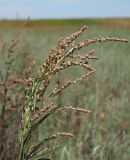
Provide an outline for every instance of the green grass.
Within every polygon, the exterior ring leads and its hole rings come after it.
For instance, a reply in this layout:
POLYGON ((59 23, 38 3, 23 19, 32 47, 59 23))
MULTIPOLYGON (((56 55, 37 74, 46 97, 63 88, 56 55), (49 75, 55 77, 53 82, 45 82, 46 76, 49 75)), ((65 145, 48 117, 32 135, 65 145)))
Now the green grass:
MULTIPOLYGON (((36 25, 36 27, 40 26, 38 27, 44 26, 48 26, 50 27, 51 25, 56 26, 61 26, 65 25, 66 26, 79 25, 83 25, 87 23, 87 24, 91 25, 96 24, 96 25, 98 24, 105 23, 106 21, 106 19, 55 19, 49 20, 45 19, 45 20, 40 19, 38 20, 32 20, 29 22, 29 26, 31 27, 35 27, 36 25)), ((8 25, 7 24, 11 26, 19 26, 26 20, 10 20, 12 21, 8 20, 1 20, 0 23, 1 27, 2 25, 4 26, 8 25)))
MULTIPOLYGON (((29 20, 28 26, 31 28, 42 28, 47 27, 51 28, 55 27, 72 26, 86 25, 86 24, 90 26, 97 25, 101 25, 106 26, 108 25, 112 27, 125 27, 129 28, 130 24, 130 18, 99 18, 83 18, 79 19, 43 19, 33 20, 29 20)), ((2 19, 4 20, 0 20, 0 27, 7 28, 16 28, 21 27, 26 20, 14 20, 2 19)))
MULTIPOLYGON (((73 120, 69 114, 67 116, 63 115, 58 117, 52 117, 51 121, 46 122, 50 125, 49 129, 45 127, 40 128, 42 136, 45 129, 49 132, 55 127, 66 129, 68 131, 72 131, 79 134, 72 140, 67 143, 64 148, 57 152, 58 158, 55 159, 66 160, 113 160, 128 160, 130 157, 130 141, 129 143, 130 135, 130 120, 129 116, 130 110, 130 51, 130 43, 126 44, 114 43, 101 44, 99 43, 83 50, 83 54, 87 52, 90 49, 96 49, 99 60, 91 64, 96 67, 97 71, 94 76, 73 87, 66 89, 65 93, 61 95, 62 103, 70 104, 74 105, 85 106, 92 110, 93 112, 92 116, 88 118, 84 115, 74 115, 73 120), (60 122, 62 121, 58 120, 58 124, 52 120, 59 119, 63 119, 69 123, 65 124, 60 122), (78 120, 82 119, 82 123, 79 128, 78 121, 78 120)), ((78 28, 80 26, 86 24, 94 24, 88 30, 81 38, 82 39, 94 37, 114 37, 121 37, 128 38, 129 42, 130 42, 130 30, 127 28, 109 28, 96 25, 97 21, 92 20, 86 21, 87 20, 82 20, 78 22, 75 20, 69 20, 63 21, 57 20, 56 22, 52 21, 46 21, 47 25, 40 20, 38 21, 33 21, 30 25, 38 26, 43 25, 43 29, 42 27, 35 27, 27 30, 22 37, 20 44, 23 50, 28 53, 32 56, 37 60, 37 66, 42 63, 51 48, 53 48, 60 37, 68 35, 78 28), (55 22, 57 25, 53 27, 52 26, 55 22)), ((16 31, 12 28, 8 30, 1 27, 0 32, 7 41, 13 36, 16 31)), ((73 79, 77 74, 80 75, 82 71, 79 69, 75 69, 72 71, 66 71, 68 74, 67 78, 73 79)), ((60 74, 62 80, 66 79, 66 75, 60 74)))

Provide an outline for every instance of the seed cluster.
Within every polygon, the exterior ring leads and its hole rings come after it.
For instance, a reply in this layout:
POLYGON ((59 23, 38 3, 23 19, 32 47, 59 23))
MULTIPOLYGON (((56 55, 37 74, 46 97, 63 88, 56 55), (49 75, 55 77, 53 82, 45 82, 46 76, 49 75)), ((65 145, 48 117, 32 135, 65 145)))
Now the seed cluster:
POLYGON ((64 136, 67 137, 71 137, 75 136, 71 133, 67 132, 59 132, 55 133, 51 136, 56 137, 64 136))
POLYGON ((68 109, 81 112, 88 113, 86 114, 93 112, 91 111, 90 110, 77 107, 69 106, 64 106, 64 109, 68 109))

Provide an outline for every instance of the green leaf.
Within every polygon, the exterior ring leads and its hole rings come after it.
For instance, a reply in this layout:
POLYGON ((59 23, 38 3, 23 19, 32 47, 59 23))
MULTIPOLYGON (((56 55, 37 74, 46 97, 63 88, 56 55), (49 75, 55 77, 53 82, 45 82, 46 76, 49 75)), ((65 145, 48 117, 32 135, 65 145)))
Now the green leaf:
POLYGON ((38 149, 44 145, 44 143, 48 141, 59 137, 51 136, 49 137, 47 137, 43 140, 36 146, 33 148, 27 156, 27 158, 34 156, 32 155, 36 153, 38 149))
POLYGON ((32 160, 44 160, 45 158, 45 156, 50 155, 50 154, 55 152, 61 148, 63 146, 58 146, 60 147, 57 147, 48 151, 41 153, 40 154, 35 156, 32 160))

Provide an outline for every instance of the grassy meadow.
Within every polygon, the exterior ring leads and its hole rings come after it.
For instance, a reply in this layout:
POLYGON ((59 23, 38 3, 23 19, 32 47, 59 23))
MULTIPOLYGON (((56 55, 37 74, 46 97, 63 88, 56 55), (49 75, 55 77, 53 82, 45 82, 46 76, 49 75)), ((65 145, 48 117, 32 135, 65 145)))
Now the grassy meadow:
MULTIPOLYGON (((74 85, 67 89, 56 98, 53 100, 58 103, 67 105, 80 106, 85 107, 92 110, 92 114, 88 116, 84 114, 63 112, 60 116, 58 113, 52 116, 46 123, 46 125, 41 126, 39 129, 41 133, 41 137, 54 130, 57 131, 61 130, 72 131, 75 135, 75 137, 66 141, 62 140, 65 144, 62 148, 50 157, 50 159, 58 160, 129 160, 130 158, 130 19, 119 19, 115 20, 111 19, 98 19, 88 20, 85 19, 81 20, 45 20, 29 21, 26 30, 22 33, 18 51, 21 54, 26 54, 36 59, 36 67, 42 64, 50 49, 56 45, 59 38, 69 35, 78 29, 83 25, 88 25, 89 27, 85 33, 79 39, 79 41, 87 38, 108 37, 112 37, 127 38, 129 41, 127 44, 118 43, 109 42, 111 43, 97 43, 82 50, 83 55, 91 49, 96 49, 96 55, 100 58, 97 60, 87 62, 96 68, 96 72, 92 76, 78 84, 74 85)), ((0 36, 5 42, 9 42, 10 40, 21 28, 23 21, 12 21, 4 20, 0 22, 0 36)), ((48 89, 48 93, 50 89, 55 83, 58 78, 62 83, 67 79, 73 79, 82 73, 84 71, 78 68, 73 68, 57 75, 48 89)), ((18 64, 16 71, 21 67, 18 64)))

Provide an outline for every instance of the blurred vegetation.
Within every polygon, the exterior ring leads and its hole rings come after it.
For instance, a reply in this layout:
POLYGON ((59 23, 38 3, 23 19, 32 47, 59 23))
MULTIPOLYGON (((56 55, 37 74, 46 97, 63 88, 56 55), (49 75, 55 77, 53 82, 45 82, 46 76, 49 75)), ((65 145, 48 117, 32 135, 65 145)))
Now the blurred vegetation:
MULTIPOLYGON (((126 44, 111 43, 103 44, 96 44, 83 50, 84 55, 89 49, 96 49, 99 60, 93 64, 97 70, 95 75, 75 86, 68 89, 57 98, 57 103, 65 103, 69 105, 85 106, 94 112, 88 117, 74 113, 66 114, 56 115, 54 116, 48 121, 46 126, 40 128, 41 136, 43 136, 44 132, 49 132, 55 128, 59 129, 64 128, 69 131, 71 131, 77 136, 67 142, 63 148, 50 158, 54 159, 67 160, 128 160, 130 157, 130 116, 129 118, 130 110, 130 60, 130 43, 126 44), (58 119, 58 123, 54 120, 58 119), (74 114, 74 116, 70 115, 74 114)), ((49 51, 56 43, 59 38, 69 34, 78 29, 82 25, 86 24, 90 27, 86 33, 80 38, 83 39, 94 37, 122 37, 126 38, 130 41, 130 19, 119 19, 115 20, 109 19, 93 19, 87 20, 83 19, 81 20, 59 20, 55 21, 45 20, 46 21, 40 20, 30 21, 28 25, 28 29, 23 35, 19 45, 24 53, 26 52, 36 59, 38 67, 43 62, 49 51)), ((0 22, 0 33, 4 38, 8 42, 18 29, 23 22, 21 21, 12 21, 4 20, 0 22)), ((71 75, 74 78, 76 74, 81 74, 82 70, 78 69, 66 71, 66 74, 61 74, 57 76, 60 77, 60 81, 62 82, 71 75)), ((56 81, 57 77, 55 77, 54 82, 49 86, 51 87, 56 81)), ((20 69, 21 65, 20 65, 16 69, 20 69)))
MULTIPOLYGON (((129 28, 130 26, 130 18, 99 18, 95 19, 95 18, 84 18, 80 19, 46 19, 30 20, 29 25, 30 28, 36 28, 49 27, 49 28, 53 26, 54 27, 71 26, 87 25, 91 26, 96 25, 97 27, 97 25, 101 26, 102 25, 108 27, 108 26, 120 28, 121 27, 129 28)), ((14 28, 21 27, 25 20, 14 20, 2 19, 4 20, 0 20, 0 27, 7 28, 14 28)))

